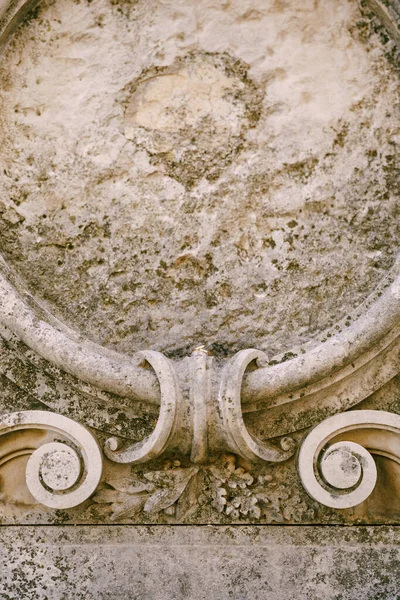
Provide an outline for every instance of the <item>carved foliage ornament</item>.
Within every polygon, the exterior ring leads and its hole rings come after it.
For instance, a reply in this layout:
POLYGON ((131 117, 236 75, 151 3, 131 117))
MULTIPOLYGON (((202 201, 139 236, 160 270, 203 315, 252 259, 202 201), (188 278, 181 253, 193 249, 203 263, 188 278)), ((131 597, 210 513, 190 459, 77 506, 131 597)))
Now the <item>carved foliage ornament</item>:
MULTIPOLYGON (((325 333, 322 339, 296 352, 290 360, 269 362, 265 353, 252 349, 242 350, 224 364, 214 360, 204 348, 195 349, 191 357, 174 363, 161 353, 149 350, 135 353, 131 358, 106 349, 83 338, 58 321, 34 300, 15 277, 6 262, 0 257, 0 370, 15 386, 53 411, 18 411, 0 417, 0 436, 28 429, 40 429, 51 433, 54 438, 35 449, 22 449, 31 455, 26 467, 26 483, 32 495, 39 503, 52 508, 70 508, 83 502, 94 494, 102 477, 102 453, 94 436, 87 428, 58 412, 78 417, 83 413, 85 424, 105 432, 104 456, 113 463, 139 465, 170 455, 190 456, 190 466, 176 464, 170 473, 150 469, 140 478, 108 478, 108 488, 98 491, 95 497, 97 503, 113 504, 115 518, 122 518, 143 512, 174 511, 180 499, 200 475, 209 480, 215 508, 229 516, 250 515, 256 519, 271 501, 266 497, 262 478, 256 480, 245 468, 236 464, 236 456, 250 464, 279 464, 294 456, 296 432, 315 426, 302 444, 298 457, 299 477, 308 494, 322 505, 339 509, 352 507, 364 501, 373 492, 378 473, 371 454, 378 454, 399 463, 400 416, 383 411, 347 411, 380 388, 400 372, 400 259, 372 296, 344 323, 325 333), (115 414, 132 421, 143 419, 153 427, 137 442, 123 428, 115 414), (18 362, 19 376, 15 377, 13 367, 18 362), (32 372, 40 383, 32 384, 32 372), (222 455, 225 466, 218 471, 222 455)), ((0 0, 1 45, 36 2, 0 0)), ((389 7, 375 0, 371 6, 397 37, 394 15, 396 3, 389 7)), ((11 454, 4 454, 1 465, 11 459, 11 454)))
MULTIPOLYGON (((340 509, 356 506, 368 498, 374 489, 377 479, 377 470, 372 454, 383 456, 400 464, 400 416, 385 411, 359 410, 330 417, 311 430, 301 446, 298 458, 298 470, 303 486, 311 497, 325 506, 340 509)), ((44 411, 22 411, 1 416, 0 436, 29 429, 42 429, 52 432, 56 440, 42 444, 37 449, 25 448, 1 453, 0 466, 24 454, 30 454, 26 469, 26 483, 32 495, 39 503, 52 508, 69 509, 87 500, 96 490, 102 475, 102 454, 96 439, 85 427, 63 416, 44 411)), ((132 516, 142 509, 150 513, 167 509, 179 499, 191 481, 199 472, 199 467, 181 468, 179 461, 175 461, 170 470, 152 471, 144 474, 144 480, 127 478, 106 481, 109 486, 127 496, 121 507, 115 510, 115 517, 132 516)), ((227 514, 239 514, 239 510, 259 518, 261 510, 259 504, 265 496, 264 477, 258 478, 258 485, 251 474, 236 464, 234 455, 225 455, 221 458, 226 467, 207 465, 201 468, 212 479, 214 488, 213 504, 220 512, 229 508, 227 514), (243 498, 236 494, 228 507, 227 489, 222 485, 227 482, 228 488, 245 490, 243 498)), ((96 496, 96 502, 113 502, 113 493, 103 491, 96 496)))

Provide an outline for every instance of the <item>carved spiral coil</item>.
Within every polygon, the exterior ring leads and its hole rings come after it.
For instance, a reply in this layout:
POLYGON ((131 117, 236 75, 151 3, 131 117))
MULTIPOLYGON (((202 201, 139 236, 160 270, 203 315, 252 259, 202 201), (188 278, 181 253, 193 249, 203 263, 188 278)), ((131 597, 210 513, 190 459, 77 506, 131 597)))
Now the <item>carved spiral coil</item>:
POLYGON ((97 487, 102 473, 102 458, 101 451, 94 437, 85 427, 66 417, 48 411, 21 411, 0 416, 0 436, 16 431, 31 429, 42 429, 62 436, 62 439, 43 444, 32 453, 28 461, 26 469, 26 481, 28 489, 34 498, 40 503, 51 508, 62 509, 71 508, 80 504, 90 497, 97 487))
POLYGON ((368 498, 374 489, 377 479, 377 469, 372 454, 380 454, 399 463, 398 444, 390 446, 382 444, 382 448, 374 442, 368 443, 368 431, 377 430, 398 434, 400 430, 400 416, 389 412, 370 410, 360 410, 338 414, 323 421, 308 434, 300 450, 298 460, 298 472, 303 485, 309 495, 322 504, 331 508, 344 509, 356 506, 368 498), (329 444, 330 440, 345 436, 350 438, 355 433, 359 434, 361 429, 366 431, 365 446, 353 441, 339 441, 329 444))

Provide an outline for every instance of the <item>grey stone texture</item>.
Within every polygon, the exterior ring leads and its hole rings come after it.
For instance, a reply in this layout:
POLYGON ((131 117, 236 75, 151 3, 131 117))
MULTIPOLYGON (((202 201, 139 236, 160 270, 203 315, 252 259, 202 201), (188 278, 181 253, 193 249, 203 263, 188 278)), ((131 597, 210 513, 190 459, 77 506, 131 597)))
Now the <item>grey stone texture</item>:
POLYGON ((2 564, 8 566, 0 572, 0 599, 5 600, 207 600, 211 598, 218 600, 359 600, 398 600, 400 587, 400 537, 398 528, 382 527, 333 528, 329 527, 120 527, 18 527, 0 529, 0 555, 2 564))

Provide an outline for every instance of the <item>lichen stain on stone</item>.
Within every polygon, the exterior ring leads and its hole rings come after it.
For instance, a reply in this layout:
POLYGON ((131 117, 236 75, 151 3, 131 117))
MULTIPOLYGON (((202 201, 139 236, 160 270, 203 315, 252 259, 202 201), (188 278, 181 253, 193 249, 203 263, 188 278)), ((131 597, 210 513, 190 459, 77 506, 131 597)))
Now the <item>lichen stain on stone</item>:
POLYGON ((191 51, 188 55, 179 58, 169 67, 147 69, 136 81, 128 85, 123 103, 126 107, 124 135, 149 153, 151 164, 159 166, 165 174, 175 179, 190 190, 204 177, 209 181, 217 180, 225 168, 230 165, 241 149, 246 129, 255 126, 259 119, 264 92, 248 76, 248 65, 226 53, 208 53, 191 51))
POLYGON ((317 5, 313 2, 236 1, 219 5, 186 0, 177 6, 167 3, 125 2, 61 0, 43 3, 9 44, 1 64, 0 249, 29 287, 56 315, 98 342, 126 353, 151 346, 178 358, 203 343, 220 357, 251 346, 291 356, 292 350, 344 316, 366 298, 393 263, 399 237, 398 145, 400 137, 398 67, 388 57, 387 47, 353 1, 329 0, 317 5))

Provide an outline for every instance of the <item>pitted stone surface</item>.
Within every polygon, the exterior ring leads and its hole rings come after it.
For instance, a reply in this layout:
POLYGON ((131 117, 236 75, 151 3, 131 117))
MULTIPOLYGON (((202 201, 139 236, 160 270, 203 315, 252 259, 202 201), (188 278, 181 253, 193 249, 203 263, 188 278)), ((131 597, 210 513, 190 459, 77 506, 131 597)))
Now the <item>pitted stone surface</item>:
POLYGON ((340 448, 326 452, 321 463, 321 472, 327 482, 334 487, 340 489, 348 489, 357 484, 360 478, 362 471, 360 462, 354 454, 352 454, 351 450, 344 446, 340 448))
POLYGON ((399 239, 398 188, 395 178, 399 137, 398 74, 386 56, 390 51, 352 0, 325 0, 322 4, 263 1, 153 3, 127 2, 57 0, 44 2, 7 48, 1 67, 2 102, 1 106, 0 209, 1 249, 32 291, 66 322, 103 344, 125 352, 148 347, 178 356, 203 342, 220 355, 250 346, 285 352, 344 316, 368 295, 393 262, 399 239))
POLYGON ((68 448, 62 450, 58 449, 53 451, 49 451, 44 455, 40 470, 40 474, 44 483, 52 490, 59 491, 66 490, 72 487, 78 481, 81 470, 80 462, 76 453, 68 448))
POLYGON ((0 574, 3 598, 23 600, 55 598, 76 598, 90 600, 154 599, 201 600, 211 597, 226 600, 237 598, 244 600, 285 600, 290 597, 299 600, 357 600, 396 599, 400 585, 399 566, 399 533, 397 528, 383 527, 322 528, 318 527, 174 527, 76 527, 24 527, 2 528, 0 534, 0 559, 9 567, 0 574))

